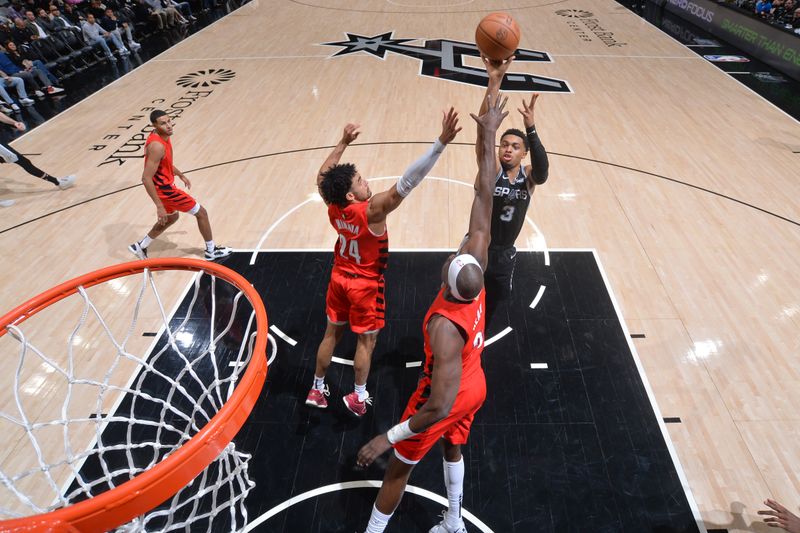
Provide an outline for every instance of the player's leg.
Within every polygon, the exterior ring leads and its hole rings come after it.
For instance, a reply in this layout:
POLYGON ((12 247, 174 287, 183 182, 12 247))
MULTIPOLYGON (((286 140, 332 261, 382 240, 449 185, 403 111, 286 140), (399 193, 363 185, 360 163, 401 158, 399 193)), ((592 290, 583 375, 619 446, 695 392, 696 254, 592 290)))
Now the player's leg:
POLYGON ((465 468, 460 444, 452 444, 442 437, 440 444, 442 450, 444 479, 448 502, 448 508, 442 521, 431 529, 429 533, 461 533, 466 531, 461 514, 463 494, 463 487, 465 468))
POLYGON ((485 327, 488 334, 493 318, 503 303, 507 301, 511 294, 516 252, 514 247, 494 249, 490 247, 488 265, 484 277, 486 293, 486 306, 485 327))
POLYGON ((348 299, 352 303, 349 316, 351 330, 358 335, 356 350, 354 360, 354 391, 344 397, 343 401, 348 410, 357 416, 362 416, 366 413, 367 405, 371 403, 367 390, 367 381, 370 369, 372 356, 377 340, 378 331, 384 327, 385 309, 384 279, 367 279, 358 277, 351 280, 348 292, 348 299))
POLYGON ((18 152, 12 147, 4 145, 0 145, 0 157, 7 163, 15 163, 24 169, 28 173, 33 176, 45 180, 62 189, 67 189, 73 186, 75 181, 75 175, 59 178, 53 177, 37 167, 26 157, 18 152))
POLYGON ((377 496, 367 528, 365 533, 382 533, 388 524, 389 520, 400 502, 408 482, 409 477, 415 465, 400 461, 393 452, 390 457, 382 485, 377 496))
POLYGON ((205 242, 205 259, 210 260, 214 260, 226 257, 232 253, 229 248, 215 245, 213 238, 209 216, 207 210, 198 204, 195 204, 195 207, 188 211, 189 214, 193 214, 197 220, 198 228, 205 242))
MULTIPOLYGON (((167 214, 167 218, 164 223, 156 222, 147 234, 140 240, 128 246, 129 251, 135 255, 140 259, 147 259, 148 257, 147 249, 151 243, 167 229, 175 223, 179 217, 179 213, 177 210, 167 214)), ((165 209, 169 210, 172 207, 165 203, 165 209)))
POLYGON ((343 285, 346 281, 336 271, 332 271, 326 294, 326 310, 327 324, 325 333, 318 349, 315 368, 314 381, 306 399, 306 405, 319 408, 326 408, 328 404, 326 397, 329 393, 328 389, 324 382, 325 376, 331 361, 335 347, 341 339, 345 329, 349 312, 349 302, 347 298, 346 290, 343 285))

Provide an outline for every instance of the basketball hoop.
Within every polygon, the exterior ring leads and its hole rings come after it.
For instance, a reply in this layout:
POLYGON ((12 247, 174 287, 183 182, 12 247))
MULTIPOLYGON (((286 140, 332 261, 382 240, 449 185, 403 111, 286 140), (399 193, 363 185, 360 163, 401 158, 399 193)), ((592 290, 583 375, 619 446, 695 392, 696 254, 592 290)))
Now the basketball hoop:
MULTIPOLYGON (((231 441, 243 425, 259 397, 267 372, 268 323, 265 308, 256 290, 241 275, 216 263, 182 258, 165 258, 137 261, 104 268, 58 285, 0 317, 0 340, 19 342, 19 360, 14 385, 14 400, 0 404, 0 419, 4 444, 10 430, 18 430, 25 445, 34 447, 32 464, 17 472, 0 469, 0 487, 6 490, 0 500, 1 531, 105 531, 119 527, 131 531, 185 529, 198 522, 198 528, 211 530, 214 518, 223 516, 230 530, 242 529, 248 520, 243 501, 253 485, 247 474, 249 455, 239 452, 231 441), (58 336, 54 333, 38 342, 21 327, 30 319, 76 293, 83 299, 81 315, 68 337, 67 354, 49 355, 40 347, 58 336), (183 317, 175 319, 165 309, 155 278, 183 275, 178 272, 194 272, 193 288, 180 306, 183 317), (154 315, 161 320, 160 350, 137 357, 128 347, 142 339, 132 334, 152 294, 154 315), (63 405, 45 405, 50 409, 30 408, 24 403, 38 394, 31 391, 30 367, 41 371, 41 375, 64 384, 63 405), (122 283, 135 305, 129 316, 113 304, 110 311, 100 311, 86 290, 107 283, 112 288, 91 291, 118 291, 122 283), (93 327, 103 334, 90 362, 72 351, 83 331, 93 327), (180 347, 190 321, 205 323, 199 355, 180 347), (96 405, 82 406, 84 414, 74 415, 77 392, 97 391, 96 405), (114 332, 111 315, 130 321, 123 338, 114 332), (55 433, 63 434, 63 447, 55 446, 60 457, 45 449, 55 433), (85 449, 72 449, 84 434, 90 437, 85 449), (6 508, 7 492, 16 496, 15 509, 6 508), (124 367, 128 382, 125 386, 114 381, 124 367), (142 275, 138 293, 127 290, 142 275), (77 375, 80 365, 88 367, 87 375, 77 375), (36 484, 37 496, 25 487, 36 484), (116 403, 108 413, 101 412, 112 402, 116 403), (43 484, 50 494, 39 495, 43 484), (107 363, 108 368, 98 368, 98 362, 107 363)), ((47 333, 52 322, 44 318, 47 333)))

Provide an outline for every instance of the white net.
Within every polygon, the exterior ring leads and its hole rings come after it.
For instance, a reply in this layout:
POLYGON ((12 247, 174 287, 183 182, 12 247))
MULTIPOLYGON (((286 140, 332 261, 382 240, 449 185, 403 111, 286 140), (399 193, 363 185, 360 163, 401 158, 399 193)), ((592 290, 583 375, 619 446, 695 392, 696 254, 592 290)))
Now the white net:
MULTIPOLYGON (((0 350, 6 359, 16 354, 16 371, 0 377, 0 389, 7 392, 0 405, 0 478, 0 520, 36 515, 79 503, 119 486, 158 464, 198 433, 228 401, 252 357, 256 334, 254 308, 238 287, 207 272, 145 271, 136 275, 116 278, 90 288, 78 287, 78 293, 40 311, 32 320, 8 326, 0 350), (177 301, 171 314, 165 308, 165 301, 177 301)), ((160 506, 119 527, 121 531, 221 530, 238 531, 248 523, 244 501, 253 484, 248 475, 249 454, 239 452, 232 441, 204 471, 160 506)))

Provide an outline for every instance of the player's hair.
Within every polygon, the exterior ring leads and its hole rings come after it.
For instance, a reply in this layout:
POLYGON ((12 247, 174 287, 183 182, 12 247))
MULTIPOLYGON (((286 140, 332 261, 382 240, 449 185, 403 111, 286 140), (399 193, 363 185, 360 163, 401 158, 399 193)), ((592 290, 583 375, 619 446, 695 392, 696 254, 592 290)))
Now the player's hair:
POLYGON ((520 137, 523 141, 525 148, 525 152, 529 151, 529 145, 527 137, 521 130, 515 128, 511 128, 502 133, 500 140, 507 135, 512 135, 520 137))
POLYGON ((149 117, 152 124, 155 124, 158 119, 163 116, 166 116, 167 114, 164 110, 158 110, 158 109, 151 112, 149 117))
POLYGON ((325 202, 329 204, 334 204, 345 208, 349 203, 346 197, 351 188, 353 179, 356 173, 356 168, 354 164, 349 163, 334 165, 322 173, 322 179, 319 184, 319 192, 325 202))

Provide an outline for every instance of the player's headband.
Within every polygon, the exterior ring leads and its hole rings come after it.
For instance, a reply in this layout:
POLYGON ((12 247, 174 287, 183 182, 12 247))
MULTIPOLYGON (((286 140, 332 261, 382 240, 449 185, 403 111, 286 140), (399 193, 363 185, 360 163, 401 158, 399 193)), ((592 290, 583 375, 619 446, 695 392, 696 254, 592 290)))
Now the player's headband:
POLYGON ((458 301, 468 302, 473 300, 476 298, 469 299, 462 297, 458 291, 457 284, 457 278, 460 272, 466 265, 471 264, 477 265, 480 269, 480 265, 476 259, 470 254, 460 254, 453 258, 448 269, 448 284, 451 293, 458 301))

